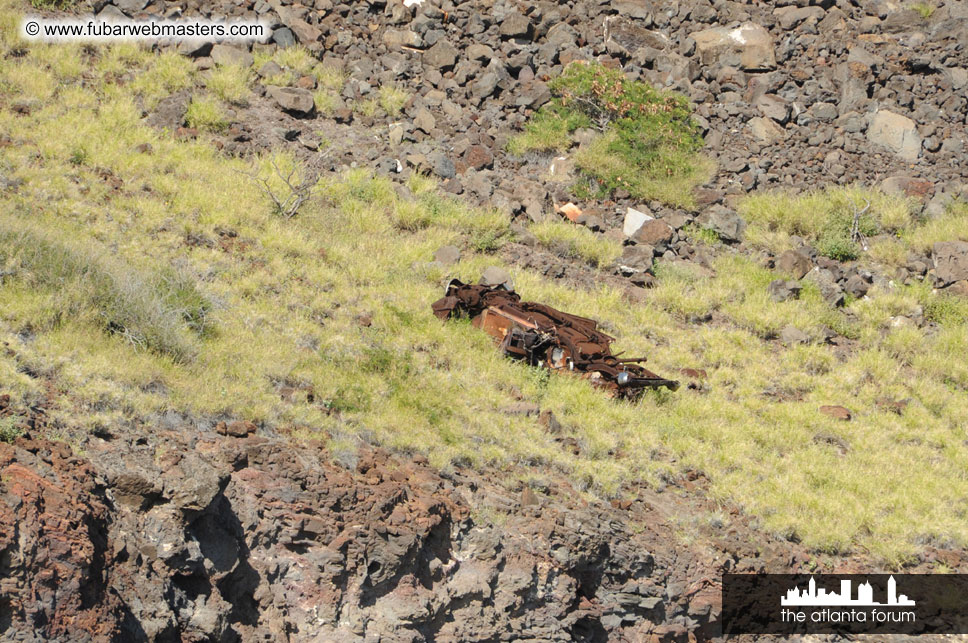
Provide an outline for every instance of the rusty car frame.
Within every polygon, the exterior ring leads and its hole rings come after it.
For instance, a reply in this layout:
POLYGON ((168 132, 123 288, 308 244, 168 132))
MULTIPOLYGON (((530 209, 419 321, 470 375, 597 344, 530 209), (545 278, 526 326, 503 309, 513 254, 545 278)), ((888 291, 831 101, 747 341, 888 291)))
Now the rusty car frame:
POLYGON ((444 296, 432 304, 433 313, 442 320, 460 316, 469 316, 473 325, 491 336, 507 356, 524 361, 533 366, 542 366, 554 371, 570 372, 587 379, 613 396, 622 399, 637 399, 645 389, 666 388, 673 391, 678 389, 680 382, 662 377, 641 366, 646 358, 622 358, 611 353, 612 337, 600 331, 595 320, 563 312, 543 304, 521 301, 519 295, 501 286, 469 285, 455 279, 448 284, 444 296))

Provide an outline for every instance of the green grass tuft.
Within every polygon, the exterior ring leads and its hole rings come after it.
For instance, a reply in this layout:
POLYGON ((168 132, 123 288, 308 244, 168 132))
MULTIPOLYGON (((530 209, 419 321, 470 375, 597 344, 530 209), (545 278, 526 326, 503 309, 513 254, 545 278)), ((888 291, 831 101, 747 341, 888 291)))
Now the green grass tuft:
POLYGON ((206 96, 193 96, 187 110, 185 118, 188 126, 204 131, 215 133, 221 133, 228 129, 229 123, 220 104, 216 99, 206 96))
POLYGON ((387 115, 392 118, 398 116, 410 97, 409 93, 404 90, 392 85, 385 85, 380 88, 379 93, 380 106, 387 115))
POLYGON ((579 168, 597 182, 597 190, 602 196, 618 189, 624 189, 637 198, 658 200, 677 206, 688 206, 693 203, 692 188, 709 179, 712 163, 699 154, 702 140, 698 126, 692 121, 691 110, 685 97, 656 89, 643 81, 628 81, 622 73, 597 64, 573 63, 566 68, 563 74, 548 84, 555 97, 525 126, 525 131, 508 142, 508 151, 519 156, 529 151, 563 151, 570 147, 572 133, 579 128, 595 128, 602 134, 589 145, 579 150, 575 159, 579 168))
POLYGON ((935 5, 929 2, 914 2, 911 6, 920 16, 924 20, 928 20, 934 13, 936 9, 935 5))
POLYGON ((249 83, 251 79, 251 73, 250 69, 235 65, 225 65, 214 68, 206 81, 206 87, 222 100, 233 105, 242 106, 247 105, 250 94, 249 83))

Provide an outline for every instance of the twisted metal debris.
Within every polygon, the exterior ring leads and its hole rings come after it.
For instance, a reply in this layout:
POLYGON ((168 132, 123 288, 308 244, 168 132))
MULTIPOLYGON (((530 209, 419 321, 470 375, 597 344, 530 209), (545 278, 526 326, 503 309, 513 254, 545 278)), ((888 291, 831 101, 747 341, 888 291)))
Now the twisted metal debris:
POLYGON ((472 324, 492 336, 506 356, 525 361, 531 365, 578 374, 618 398, 635 399, 647 388, 666 388, 676 391, 680 382, 663 378, 640 365, 646 358, 621 358, 611 353, 610 344, 615 339, 598 330, 598 321, 562 312, 546 305, 520 301, 520 296, 500 286, 468 285, 455 279, 446 287, 445 296, 432 304, 434 314, 442 320, 461 315, 471 316, 472 324))

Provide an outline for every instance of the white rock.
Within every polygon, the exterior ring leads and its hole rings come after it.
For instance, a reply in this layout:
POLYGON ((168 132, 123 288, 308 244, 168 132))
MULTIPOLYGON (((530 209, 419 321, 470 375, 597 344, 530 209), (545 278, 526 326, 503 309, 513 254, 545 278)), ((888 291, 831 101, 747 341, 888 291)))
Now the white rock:
POLYGON ((628 207, 624 221, 623 232, 626 237, 632 237, 642 226, 646 222, 655 218, 644 212, 628 207))

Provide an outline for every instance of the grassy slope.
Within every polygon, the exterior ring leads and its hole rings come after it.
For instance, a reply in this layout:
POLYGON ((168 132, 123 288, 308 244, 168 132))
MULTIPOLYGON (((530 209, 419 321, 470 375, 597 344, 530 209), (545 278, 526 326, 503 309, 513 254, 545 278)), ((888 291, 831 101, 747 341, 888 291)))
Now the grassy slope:
MULTIPOLYGON (((337 453, 351 451, 360 438, 427 454, 442 468, 458 463, 545 464, 565 470, 580 484, 610 495, 626 480, 657 480, 688 465, 708 472, 715 492, 761 517, 764 529, 793 534, 821 550, 842 551, 858 547, 896 563, 924 542, 968 544, 965 428, 968 424, 968 333, 960 314, 946 315, 936 332, 890 326, 890 317, 932 301, 930 292, 902 288, 851 304, 846 312, 830 310, 809 286, 800 301, 773 304, 765 291, 774 274, 739 256, 723 255, 712 280, 679 268, 666 269, 645 304, 630 304, 616 291, 577 292, 522 271, 512 271, 523 296, 602 320, 628 354, 649 354, 654 370, 672 376, 679 367, 702 367, 710 372, 709 393, 650 394, 637 404, 611 402, 580 380, 548 375, 502 359, 486 338, 465 323, 439 324, 428 309, 448 274, 428 263, 437 246, 455 242, 466 250, 455 276, 471 281, 498 259, 475 251, 506 230, 508 221, 499 214, 474 211, 438 196, 432 185, 418 180, 413 201, 399 197, 390 184, 359 173, 323 180, 315 199, 292 220, 281 220, 246 172, 266 172, 266 162, 223 158, 206 142, 179 141, 141 125, 137 96, 148 102, 195 82, 188 61, 121 46, 85 54, 79 48, 31 46, 21 58, 5 55, 15 45, 16 14, 5 10, 0 68, 0 131, 9 132, 14 144, 0 148, 0 172, 25 183, 0 194, 0 221, 8 231, 25 223, 98 266, 108 264, 121 283, 150 284, 171 271, 189 276, 212 305, 205 333, 175 329, 192 349, 181 355, 110 331, 98 298, 75 299, 71 315, 63 314, 63 289, 24 264, 15 244, 0 248, 1 268, 14 272, 0 281, 0 337, 11 349, 0 353, 0 386, 22 410, 47 394, 36 374, 46 375, 55 387, 50 415, 59 434, 82 447, 85 434, 100 423, 145 422, 169 410, 213 417, 242 417, 330 442, 337 453), (763 339, 790 323, 818 338, 823 323, 858 337, 860 348, 844 363, 820 342, 786 349, 763 339), (583 450, 576 456, 562 449, 532 419, 504 412, 520 397, 552 409, 583 450), (816 413, 821 404, 847 404, 856 415, 846 424, 816 413), (913 400, 901 416, 876 407, 879 397, 913 400), (717 310, 722 323, 689 326, 687 317, 717 310), (38 99, 29 115, 14 113, 14 102, 38 99), (778 402, 762 393, 772 388, 802 401, 778 402), (118 189, 103 178, 107 170, 122 181, 118 189)), ((165 297, 144 305, 160 306, 167 324, 179 310, 165 297)))

